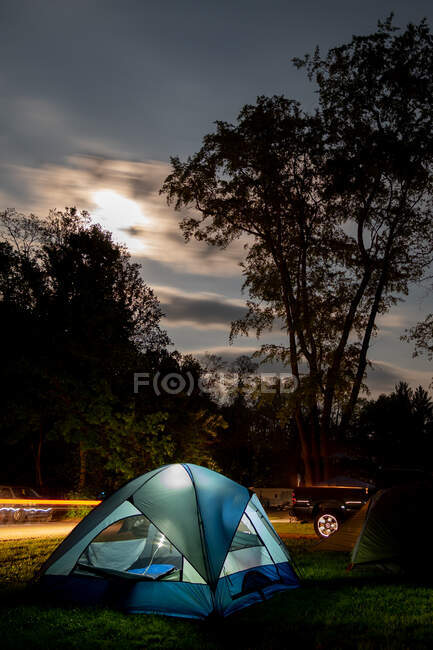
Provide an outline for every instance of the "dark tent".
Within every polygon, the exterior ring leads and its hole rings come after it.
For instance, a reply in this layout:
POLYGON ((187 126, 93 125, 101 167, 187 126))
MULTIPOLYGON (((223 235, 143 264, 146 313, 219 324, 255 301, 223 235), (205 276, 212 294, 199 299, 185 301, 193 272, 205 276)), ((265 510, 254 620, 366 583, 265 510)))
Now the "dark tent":
POLYGON ((365 565, 378 565, 385 569, 393 571, 425 571, 429 564, 426 560, 430 544, 429 535, 422 529, 429 512, 433 497, 433 487, 418 486, 401 486, 379 491, 354 517, 346 522, 337 533, 322 541, 316 546, 316 550, 331 551, 351 551, 351 567, 365 565))

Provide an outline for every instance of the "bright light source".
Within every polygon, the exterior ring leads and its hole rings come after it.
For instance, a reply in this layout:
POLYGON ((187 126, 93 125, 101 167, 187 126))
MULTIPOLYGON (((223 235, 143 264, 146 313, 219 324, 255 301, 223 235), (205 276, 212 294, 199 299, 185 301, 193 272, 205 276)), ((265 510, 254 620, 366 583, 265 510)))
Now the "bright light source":
POLYGON ((140 229, 149 225, 150 220, 142 212, 138 203, 133 200, 127 198, 112 190, 105 189, 96 191, 92 195, 93 201, 98 207, 92 213, 94 220, 100 223, 105 228, 111 231, 118 242, 125 244, 131 252, 144 252, 147 247, 140 236, 140 229), (134 236, 134 230, 138 232, 134 236))

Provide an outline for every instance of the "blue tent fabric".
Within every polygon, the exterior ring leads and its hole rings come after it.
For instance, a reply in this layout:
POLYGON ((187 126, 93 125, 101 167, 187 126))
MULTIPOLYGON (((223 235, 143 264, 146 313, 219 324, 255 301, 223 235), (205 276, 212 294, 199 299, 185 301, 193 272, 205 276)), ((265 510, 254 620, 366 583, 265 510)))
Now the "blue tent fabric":
POLYGON ((214 609, 213 598, 210 588, 206 585, 163 582, 141 582, 122 585, 118 582, 114 583, 106 579, 94 579, 82 576, 48 576, 43 577, 42 585, 43 591, 56 602, 67 602, 90 606, 102 605, 116 607, 127 613, 150 613, 190 618, 203 619, 207 618, 214 609))
POLYGON ((258 603, 268 599, 276 592, 290 590, 299 586, 299 582, 296 575, 288 562, 275 565, 269 565, 255 568, 254 571, 261 574, 271 583, 258 590, 245 592, 243 590, 243 586, 245 579, 249 571, 239 572, 228 577, 223 578, 219 580, 215 595, 218 609, 226 616, 231 614, 254 603, 258 603))
POLYGON ((213 610, 213 600, 211 590, 208 585, 167 582, 160 582, 144 583, 136 583, 123 604, 124 609, 130 613, 153 613, 192 618, 204 619, 208 617, 213 610))
POLYGON ((78 575, 45 575, 41 578, 40 582, 41 592, 54 602, 59 603, 64 602, 89 606, 94 606, 109 602, 109 596, 110 582, 106 579, 98 578, 100 579, 78 575))
POLYGON ((190 464, 187 468, 191 475, 195 486, 198 504, 203 524, 205 542, 209 565, 209 580, 211 584, 215 585, 219 575, 233 537, 250 497, 248 489, 221 475, 206 468, 190 464))
POLYGON ((203 619, 212 614, 226 616, 255 603, 263 602, 278 592, 290 590, 299 586, 288 551, 275 531, 257 497, 244 487, 217 472, 191 464, 175 464, 156 469, 126 484, 91 512, 58 547, 44 565, 41 583, 47 591, 56 597, 66 597, 74 601, 89 604, 101 603, 112 605, 133 613, 152 613, 203 619))

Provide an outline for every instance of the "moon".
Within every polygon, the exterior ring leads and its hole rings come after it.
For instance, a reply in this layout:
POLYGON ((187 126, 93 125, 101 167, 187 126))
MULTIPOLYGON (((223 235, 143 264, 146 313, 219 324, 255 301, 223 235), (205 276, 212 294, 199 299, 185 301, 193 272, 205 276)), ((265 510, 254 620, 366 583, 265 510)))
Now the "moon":
POLYGON ((125 244, 131 253, 143 253, 146 248, 146 243, 143 239, 144 233, 140 231, 149 226, 150 219, 143 214, 138 203, 110 189, 103 189, 95 191, 92 195, 92 199, 97 208, 91 212, 93 220, 100 224, 105 228, 113 233, 113 238, 119 243, 125 244))

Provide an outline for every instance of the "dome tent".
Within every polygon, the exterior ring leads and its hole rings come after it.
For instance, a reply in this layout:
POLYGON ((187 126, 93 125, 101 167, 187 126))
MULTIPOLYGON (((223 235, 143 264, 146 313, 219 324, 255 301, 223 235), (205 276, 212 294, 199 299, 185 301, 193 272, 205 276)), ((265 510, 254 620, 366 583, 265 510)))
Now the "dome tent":
POLYGON ((420 573, 431 576, 431 570, 428 562, 430 542, 429 535, 418 535, 414 531, 414 523, 424 521, 430 509, 433 496, 433 486, 415 484, 398 486, 378 491, 354 516, 346 521, 337 532, 317 544, 314 550, 325 551, 351 551, 351 561, 348 568, 355 568, 359 566, 376 566, 388 572, 403 572, 407 574, 415 574, 420 573))
POLYGON ((224 476, 206 468, 190 464, 175 464, 165 466, 132 480, 109 497, 83 519, 47 560, 42 570, 41 584, 53 594, 70 598, 76 602, 99 603, 112 602, 130 612, 145 612, 197 618, 204 618, 214 613, 226 616, 237 610, 268 598, 277 592, 297 587, 299 583, 292 566, 289 553, 272 526, 257 497, 245 488, 224 476))
POLYGON ((431 573, 428 560, 431 542, 428 535, 414 533, 414 523, 424 521, 431 508, 433 493, 432 487, 427 485, 404 485, 382 490, 373 497, 366 512, 363 525, 352 552, 351 561, 353 567, 371 564, 377 565, 389 571, 396 572, 402 571, 406 573, 431 573))

